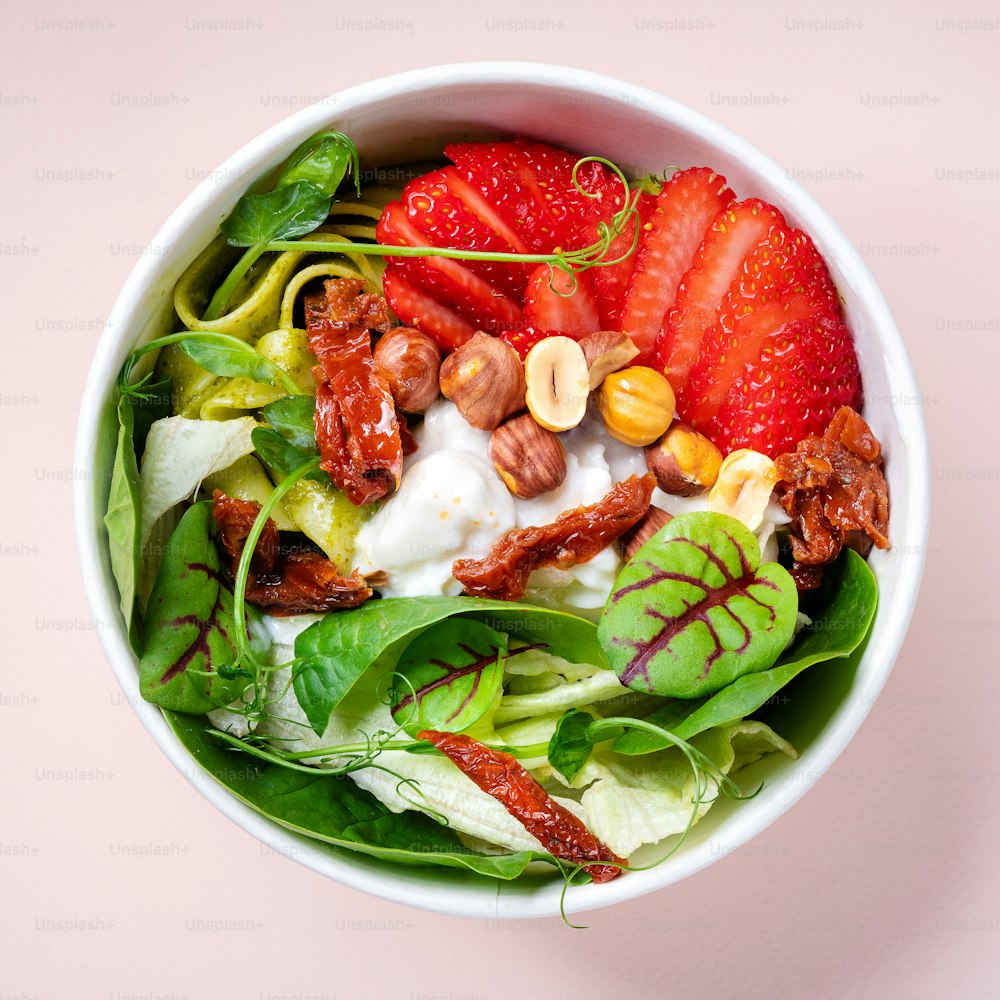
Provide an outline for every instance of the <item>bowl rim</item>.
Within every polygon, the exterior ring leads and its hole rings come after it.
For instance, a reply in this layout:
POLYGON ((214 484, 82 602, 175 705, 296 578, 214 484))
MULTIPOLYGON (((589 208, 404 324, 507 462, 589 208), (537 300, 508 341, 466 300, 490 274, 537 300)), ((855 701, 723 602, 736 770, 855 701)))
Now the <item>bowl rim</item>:
MULTIPOLYGON (((432 66, 383 77, 342 90, 291 115, 257 135, 212 172, 180 203, 150 242, 150 246, 172 248, 184 238, 195 217, 237 179, 244 187, 279 146, 289 148, 334 119, 389 97, 474 85, 531 86, 620 99, 740 159, 748 171, 765 179, 783 194, 851 283, 868 314, 885 357, 886 374, 892 389, 890 405, 907 449, 907 517, 899 542, 910 556, 890 596, 879 607, 884 620, 878 643, 866 650, 863 662, 877 665, 867 671, 859 698, 845 699, 799 762, 809 769, 807 780, 779 782, 725 819, 725 853, 746 843, 776 820, 831 766, 860 726, 891 671, 911 619, 924 566, 929 524, 929 456, 920 395, 909 358, 888 305, 859 253, 826 212, 780 165, 733 131, 701 113, 655 91, 604 74, 547 63, 498 61, 432 66), (905 408, 893 400, 908 399, 905 408)), ((557 915, 559 891, 505 891, 507 883, 434 883, 394 877, 395 865, 375 870, 342 853, 333 854, 259 815, 200 769, 169 728, 158 708, 139 699, 134 657, 119 627, 97 628, 104 652, 130 705, 164 754, 210 803, 263 844, 340 883, 382 898, 445 914, 494 918, 525 918, 557 915)), ((103 535, 93 487, 99 432, 107 391, 117 373, 124 334, 135 330, 139 304, 169 254, 142 254, 121 289, 97 346, 82 398, 74 457, 74 517, 81 570, 92 613, 98 624, 117 622, 118 596, 105 587, 101 571, 103 535)), ((713 836, 679 852, 665 865, 566 896, 566 913, 581 912, 644 895, 693 874, 719 857, 713 836)))

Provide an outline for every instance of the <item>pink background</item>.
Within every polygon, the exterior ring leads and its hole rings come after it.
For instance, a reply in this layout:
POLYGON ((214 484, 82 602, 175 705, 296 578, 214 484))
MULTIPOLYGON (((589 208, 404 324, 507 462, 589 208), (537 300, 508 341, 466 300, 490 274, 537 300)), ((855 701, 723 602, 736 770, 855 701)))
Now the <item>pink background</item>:
POLYGON ((0 374, 7 509, 0 547, 7 626, 0 704, 4 804, 0 821, 0 997, 299 1000, 366 997, 467 1000, 515 996, 594 1000, 652 997, 921 999, 996 997, 995 957, 1000 945, 995 649, 1000 625, 995 517, 1000 479, 995 410, 1000 334, 996 241, 1000 163, 996 111, 1000 22, 994 4, 663 3, 490 4, 410 3, 242 3, 236 20, 180 0, 154 9, 116 1, 87 14, 73 4, 7 5, 0 119, 4 140, 0 213, 6 351, 0 374), (348 85, 396 70, 486 57, 548 60, 617 74, 697 107, 753 140, 812 191, 862 250, 894 309, 921 383, 931 440, 935 522, 916 620, 886 690, 851 746, 806 798, 764 834, 685 883, 588 917, 589 932, 569 931, 556 920, 507 924, 436 916, 367 898, 270 853, 202 801, 154 746, 123 699, 102 655, 76 569, 71 517, 74 416, 102 322, 142 248, 186 193, 242 143, 300 106, 348 85))

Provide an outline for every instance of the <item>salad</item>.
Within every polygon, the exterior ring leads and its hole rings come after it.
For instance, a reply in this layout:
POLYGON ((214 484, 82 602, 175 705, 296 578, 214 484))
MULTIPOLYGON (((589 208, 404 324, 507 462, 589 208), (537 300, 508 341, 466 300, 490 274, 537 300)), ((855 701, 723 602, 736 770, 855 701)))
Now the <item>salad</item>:
POLYGON ((790 226, 775 206, 736 194, 707 166, 629 179, 612 162, 525 139, 448 144, 439 164, 414 165, 402 189, 367 185, 350 138, 331 130, 308 139, 277 172, 245 194, 174 288, 174 328, 130 354, 117 383, 118 443, 106 518, 110 555, 146 699, 157 705, 197 762, 254 809, 309 837, 402 864, 451 866, 506 880, 544 862, 569 883, 603 882, 670 853, 718 798, 753 795, 734 776, 764 755, 797 753, 767 722, 767 707, 801 671, 858 649, 875 615, 877 586, 864 558, 871 546, 888 547, 888 500, 880 445, 864 419, 860 370, 833 279, 809 235, 790 226))

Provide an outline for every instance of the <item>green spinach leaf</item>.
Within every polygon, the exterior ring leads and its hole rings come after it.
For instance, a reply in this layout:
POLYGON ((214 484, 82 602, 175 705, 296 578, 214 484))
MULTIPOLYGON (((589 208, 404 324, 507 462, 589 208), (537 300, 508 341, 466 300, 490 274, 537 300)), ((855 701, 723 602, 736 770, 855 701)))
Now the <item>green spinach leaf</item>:
POLYGON ((489 710, 503 685, 503 657, 507 654, 508 636, 480 622, 453 617, 421 633, 403 652, 393 678, 391 710, 394 720, 413 738, 423 729, 438 730, 456 733, 469 729, 489 710))
MULTIPOLYGON (((203 713, 235 701, 247 686, 247 679, 238 671, 220 672, 219 668, 233 663, 237 655, 232 591, 223 580, 219 555, 213 539, 215 527, 210 501, 191 505, 169 538, 148 605, 144 625, 144 643, 140 666, 140 691, 146 700, 172 710, 191 713, 203 713)), ((254 647, 259 649, 265 631, 259 626, 259 613, 247 606, 248 630, 254 647)))
POLYGON ((294 238, 313 231, 325 221, 329 214, 331 196, 309 181, 301 180, 265 193, 243 195, 230 215, 221 225, 221 232, 230 246, 249 247, 275 240, 294 238))
POLYGON ((326 132, 313 137, 292 155, 276 186, 280 188, 302 181, 311 183, 329 197, 333 196, 348 172, 353 173, 358 194, 360 195, 359 155, 354 143, 341 132, 326 132))
MULTIPOLYGON (((318 453, 315 445, 310 449, 303 449, 290 442, 275 429, 267 427, 255 427, 250 435, 256 452, 260 458, 274 473, 278 479, 283 479, 289 475, 318 453)), ((319 482, 329 482, 329 474, 319 469, 315 469, 304 477, 319 482)))
POLYGON ((249 345, 234 339, 234 342, 217 342, 193 336, 178 343, 179 349, 207 371, 214 375, 231 378, 240 377, 267 384, 277 384, 280 377, 275 364, 260 354, 249 345))
MULTIPOLYGON (((769 702, 775 694, 806 668, 829 659, 849 656, 862 643, 873 621, 878 596, 875 578, 864 559, 852 550, 845 550, 835 565, 826 573, 832 584, 832 594, 822 613, 799 636, 794 644, 772 668, 742 676, 709 698, 687 703, 687 712, 683 710, 684 703, 673 701, 651 713, 645 720, 672 732, 678 738, 687 739, 706 730, 743 719, 769 702)), ((650 753, 666 747, 669 743, 650 733, 630 731, 615 741, 614 750, 628 754, 650 753)))
POLYGON ((563 776, 568 783, 572 783, 590 758, 594 744, 590 738, 588 731, 595 717, 587 712, 577 709, 572 709, 560 716, 548 745, 547 755, 550 765, 563 776))
POLYGON ((690 699, 720 690, 739 676, 771 667, 793 633, 797 609, 797 592, 790 574, 777 563, 760 564, 760 548, 754 535, 735 518, 708 512, 693 512, 674 518, 642 547, 620 573, 601 619, 598 633, 608 659, 624 685, 652 694, 690 699))
POLYGON ((463 869, 506 881, 518 877, 533 860, 555 864, 553 857, 539 852, 522 852, 494 855, 475 854, 463 844, 455 832, 418 812, 392 813, 368 793, 357 787, 350 779, 339 779, 318 771, 313 775, 282 767, 227 748, 207 733, 204 719, 164 712, 167 722, 200 767, 252 809, 288 829, 309 838, 399 864, 463 869))
POLYGON ((265 406, 262 411, 267 423, 293 446, 305 453, 314 453, 318 451, 315 434, 315 398, 309 395, 293 395, 281 398, 265 406))
POLYGON ((356 609, 330 614, 301 633, 295 641, 296 666, 293 671, 293 685, 298 702, 316 733, 323 734, 331 712, 368 668, 376 664, 393 666, 406 645, 426 628, 457 615, 469 616, 527 642, 545 644, 553 652, 575 662, 606 666, 594 623, 569 614, 524 604, 465 597, 432 597, 396 598, 369 602, 356 609))

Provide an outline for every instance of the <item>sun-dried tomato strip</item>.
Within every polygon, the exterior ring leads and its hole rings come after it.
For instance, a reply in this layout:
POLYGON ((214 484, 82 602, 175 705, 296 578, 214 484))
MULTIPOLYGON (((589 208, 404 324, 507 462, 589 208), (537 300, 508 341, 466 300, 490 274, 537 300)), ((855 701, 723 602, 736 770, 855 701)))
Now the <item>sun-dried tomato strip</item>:
MULTIPOLYGON (((228 496, 216 488, 213 494, 212 511, 219 528, 220 541, 230 556, 238 560, 251 529, 261 508, 257 502, 228 496)), ((280 534, 274 521, 268 518, 251 558, 251 571, 260 574, 269 574, 273 572, 278 561, 280 552, 280 534)))
POLYGON ((304 305, 310 347, 320 362, 312 371, 317 384, 315 427, 323 468, 356 506, 383 498, 398 485, 402 470, 402 451, 399 426, 390 389, 378 371, 372 355, 370 330, 386 331, 392 325, 384 296, 364 291, 362 280, 342 278, 326 280, 323 293, 305 297, 304 305))
POLYGON ((565 512, 549 525, 512 530, 503 536, 483 560, 461 559, 453 564, 453 575, 463 586, 467 595, 515 601, 524 595, 530 574, 539 567, 550 566, 566 569, 589 560, 631 528, 646 514, 656 482, 651 473, 641 477, 633 476, 617 485, 597 503, 565 512))
POLYGON ((250 576, 246 591, 246 600, 257 607, 266 608, 272 615, 281 616, 308 612, 320 612, 357 607, 372 596, 372 591, 364 579, 356 572, 349 577, 340 576, 335 565, 321 553, 306 551, 285 553, 278 567, 279 575, 275 578, 250 576))
POLYGON ((625 863, 591 833, 580 819, 553 799, 521 764, 511 755, 490 748, 466 735, 424 730, 418 733, 419 738, 430 742, 450 760, 483 791, 492 796, 540 842, 546 851, 555 857, 573 864, 594 863, 586 865, 585 869, 596 883, 608 882, 621 874, 621 868, 599 862, 625 863))
MULTIPOLYGON (((282 551, 279 529, 269 517, 252 556, 245 594, 246 602, 280 616, 314 611, 319 612, 356 607, 372 596, 370 584, 355 571, 350 577, 341 577, 335 564, 321 553, 313 551, 282 551)), ((213 513, 220 529, 220 542, 232 558, 232 571, 234 576, 248 535, 261 507, 255 501, 233 498, 216 489, 213 495, 213 513)))
POLYGON ((819 587, 825 567, 835 560, 844 546, 854 548, 865 555, 873 543, 879 548, 888 548, 889 503, 880 444, 864 419, 849 406, 838 410, 822 436, 809 436, 797 444, 795 451, 776 457, 782 506, 791 519, 790 533, 793 562, 792 575, 800 591, 819 587))

